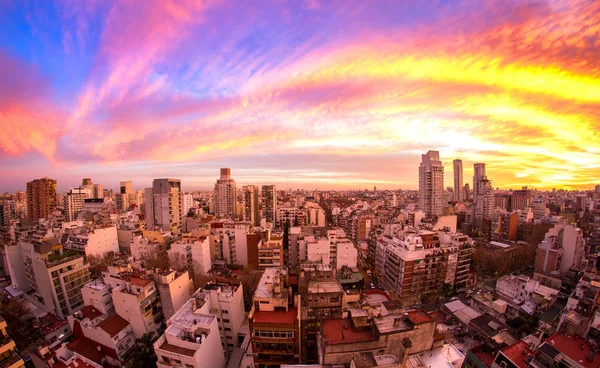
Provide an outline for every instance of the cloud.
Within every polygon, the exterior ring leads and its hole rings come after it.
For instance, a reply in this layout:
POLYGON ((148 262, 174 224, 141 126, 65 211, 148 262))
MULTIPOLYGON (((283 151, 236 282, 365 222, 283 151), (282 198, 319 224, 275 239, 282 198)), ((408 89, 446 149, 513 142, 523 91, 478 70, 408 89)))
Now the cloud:
POLYGON ((56 148, 56 139, 62 135, 62 122, 65 116, 63 112, 56 108, 52 99, 51 90, 46 79, 30 66, 0 50, 0 110, 0 123, 3 133, 0 137, 0 153, 3 157, 20 155, 32 151, 39 152, 52 161, 56 148))
MULTIPOLYGON (((420 152, 438 148, 446 162, 456 157, 487 162, 495 187, 527 184, 585 186, 594 180, 589 168, 600 163, 600 153, 586 148, 600 145, 600 86, 597 61, 600 49, 600 3, 592 1, 456 1, 448 4, 386 1, 356 4, 312 1, 296 4, 277 1, 246 6, 231 2, 151 0, 144 7, 125 1, 83 7, 77 2, 63 4, 65 17, 72 23, 62 34, 60 46, 71 54, 93 47, 88 74, 67 117, 44 109, 43 117, 57 122, 59 129, 36 125, 41 114, 20 109, 11 119, 24 122, 22 132, 2 141, 3 150, 11 154, 32 151, 42 152, 49 160, 78 164, 83 172, 87 164, 123 167, 146 161, 180 170, 182 165, 243 161, 262 170, 279 168, 281 174, 303 184, 335 172, 334 183, 363 183, 362 177, 387 183, 416 183, 416 166, 409 170, 392 165, 390 157, 399 157, 417 166, 420 152), (100 23, 96 43, 85 37, 94 22, 100 23), (277 159, 290 168, 281 169, 277 159), (398 170, 393 176, 386 170, 398 170)), ((13 81, 28 91, 45 79, 33 70, 33 81, 13 81)), ((37 105, 48 109, 51 90, 35 88, 40 97, 37 105)))

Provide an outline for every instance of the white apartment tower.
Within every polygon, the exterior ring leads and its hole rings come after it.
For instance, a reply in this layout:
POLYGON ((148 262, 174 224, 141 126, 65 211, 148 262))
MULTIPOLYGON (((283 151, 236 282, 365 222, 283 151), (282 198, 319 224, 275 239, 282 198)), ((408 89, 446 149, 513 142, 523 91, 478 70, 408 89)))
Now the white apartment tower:
POLYGON ((473 201, 475 205, 475 218, 477 226, 483 218, 489 218, 494 207, 494 195, 492 186, 486 175, 485 163, 476 163, 474 166, 473 189, 473 201))
POLYGON ((247 185, 243 187, 243 201, 244 205, 243 212, 243 220, 249 222, 254 226, 260 226, 260 220, 258 200, 259 199, 258 192, 258 187, 253 185, 247 185))
POLYGON ((236 194, 237 195, 235 179, 234 181, 231 177, 231 173, 229 168, 220 168, 220 177, 215 184, 214 191, 214 213, 217 218, 221 218, 225 217, 233 219, 237 216, 237 212, 236 206, 237 202, 236 194))
POLYGON ((454 201, 459 202, 464 202, 463 174, 463 164, 461 159, 456 159, 453 161, 454 179, 454 201))
POLYGON ((275 185, 262 185, 262 204, 263 216, 268 223, 276 224, 277 218, 277 194, 275 185))
POLYGON ((183 215, 181 192, 181 181, 178 179, 165 178, 163 179, 154 179, 152 188, 145 189, 145 209, 147 225, 148 230, 156 226, 160 227, 162 231, 170 231, 174 233, 180 233, 182 228, 182 219, 183 215))
POLYGON ((440 160, 438 151, 429 151, 422 156, 422 161, 419 168, 419 205, 421 210, 425 212, 429 216, 441 216, 443 212, 444 172, 443 166, 440 160))

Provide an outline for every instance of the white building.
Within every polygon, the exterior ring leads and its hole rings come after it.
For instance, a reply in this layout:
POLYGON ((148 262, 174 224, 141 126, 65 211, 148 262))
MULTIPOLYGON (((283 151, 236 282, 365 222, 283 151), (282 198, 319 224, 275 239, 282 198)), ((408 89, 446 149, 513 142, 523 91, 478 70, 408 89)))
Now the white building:
POLYGON ((155 276, 155 281, 159 292, 163 313, 166 319, 170 318, 178 309, 182 307, 185 302, 190 299, 193 291, 193 282, 187 271, 181 273, 169 270, 155 276))
POLYGON ((209 238, 204 238, 206 239, 194 241, 191 245, 192 262, 193 264, 194 274, 206 275, 211 268, 212 268, 209 238))
POLYGON ((66 217, 68 221, 74 221, 77 217, 83 206, 86 199, 93 197, 93 191, 90 189, 78 187, 79 188, 72 188, 65 196, 64 200, 64 204, 66 212, 66 217))
POLYGON ((444 186, 444 170, 439 155, 439 151, 429 151, 422 156, 422 161, 419 168, 419 208, 429 216, 437 216, 442 215, 444 206, 443 200, 444 186))
POLYGON ((208 314, 202 307, 207 303, 204 299, 195 297, 188 300, 167 322, 168 327, 165 332, 154 344, 154 349, 158 358, 157 367, 162 368, 171 368, 175 366, 190 368, 201 368, 205 367, 224 368, 226 363, 222 347, 218 321, 216 315, 208 314))
POLYGON ((111 292, 111 288, 109 284, 105 283, 103 279, 97 279, 87 284, 82 287, 81 291, 85 306, 92 306, 104 314, 113 314, 115 311, 111 292))
POLYGON ((132 237, 132 242, 130 243, 130 247, 131 255, 135 262, 142 262, 144 265, 148 258, 153 257, 157 254, 158 249, 161 245, 159 243, 145 238, 141 235, 136 235, 132 237))
POLYGON ((71 228, 73 234, 69 235, 65 243, 65 248, 74 249, 85 252, 86 256, 102 256, 109 252, 119 253, 119 248, 117 230, 116 226, 107 226, 105 227, 94 227, 89 229, 85 227, 78 229, 71 228))
POLYGON ((247 223, 225 222, 222 228, 212 228, 210 234, 210 239, 211 245, 215 252, 217 258, 221 258, 229 264, 235 264, 248 267, 247 235, 249 231, 249 224, 247 223))
POLYGON ((254 226, 260 226, 259 201, 258 187, 253 185, 247 185, 242 187, 243 197, 243 220, 250 223, 254 226))
POLYGON ((183 200, 183 204, 182 206, 183 210, 182 215, 183 213, 183 217, 187 216, 191 208, 192 209, 194 207, 193 196, 192 194, 185 194, 182 196, 183 200))

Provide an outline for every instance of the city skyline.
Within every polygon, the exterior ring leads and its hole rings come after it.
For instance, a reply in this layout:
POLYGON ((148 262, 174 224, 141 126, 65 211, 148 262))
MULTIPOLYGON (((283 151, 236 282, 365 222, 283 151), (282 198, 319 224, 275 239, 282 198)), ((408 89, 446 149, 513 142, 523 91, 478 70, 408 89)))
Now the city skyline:
MULTIPOLYGON (((124 2, 42 2, 30 4, 11 0, 0 3, 0 89, 0 124, 6 133, 0 139, 0 192, 24 190, 27 182, 46 176, 56 180, 60 193, 79 185, 85 176, 107 188, 118 189, 120 181, 131 180, 136 189, 148 188, 154 178, 179 178, 185 190, 211 189, 221 167, 230 167, 238 186, 274 184, 279 188, 330 189, 417 189, 420 155, 430 150, 438 151, 446 172, 452 173, 452 159, 463 159, 465 184, 470 182, 475 162, 484 162, 494 188, 591 189, 600 181, 600 70, 596 62, 600 45, 600 3, 592 1, 545 1, 530 3, 497 1, 391 2, 263 2, 252 4, 148 1, 143 8, 124 2)), ((453 186, 453 176, 445 176, 444 188, 453 186)))

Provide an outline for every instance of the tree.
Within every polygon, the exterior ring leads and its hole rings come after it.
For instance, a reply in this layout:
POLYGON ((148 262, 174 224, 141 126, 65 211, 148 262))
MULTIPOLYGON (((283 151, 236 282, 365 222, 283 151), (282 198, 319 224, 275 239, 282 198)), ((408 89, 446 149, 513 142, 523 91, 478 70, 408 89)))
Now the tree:
POLYGON ((456 294, 454 289, 453 285, 448 283, 444 283, 442 286, 441 290, 441 294, 446 298, 454 296, 456 294))
POLYGON ((131 368, 143 367, 147 367, 156 368, 158 359, 154 351, 153 344, 157 338, 154 337, 153 333, 146 333, 140 338, 136 340, 137 344, 137 348, 134 352, 132 358, 129 362, 128 366, 131 368))
POLYGON ((9 299, 5 299, 0 305, 0 315, 3 317, 7 324, 7 332, 13 339, 18 348, 24 352, 36 347, 35 345, 39 340, 44 339, 39 329, 35 328, 33 325, 36 319, 27 308, 22 301, 11 298, 9 299))
POLYGON ((158 245, 155 251, 149 254, 146 258, 146 267, 153 269, 157 268, 164 269, 169 269, 169 259, 167 251, 166 246, 162 245, 158 245))
POLYGON ((177 271, 182 272, 189 269, 189 267, 187 259, 185 255, 180 253, 176 253, 172 252, 173 253, 168 254, 169 265, 171 269, 177 271))

